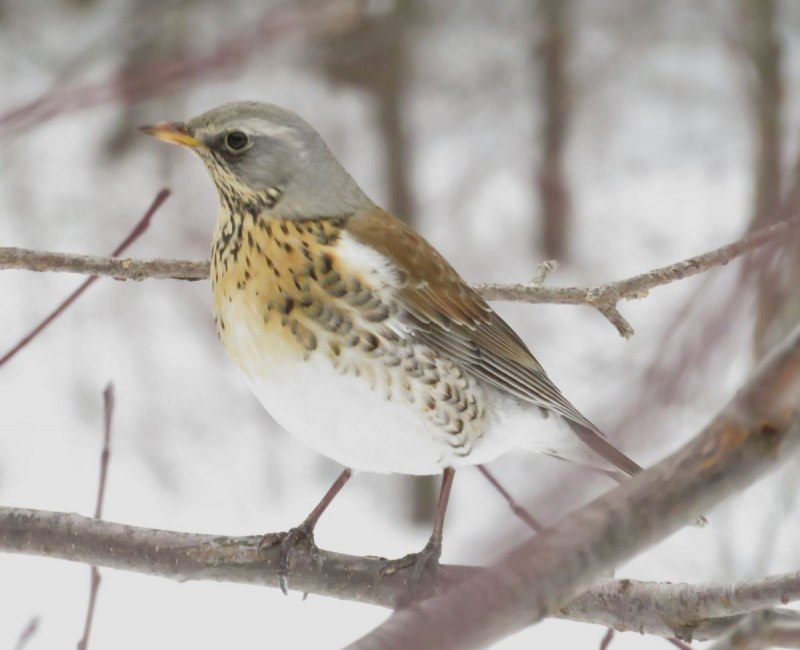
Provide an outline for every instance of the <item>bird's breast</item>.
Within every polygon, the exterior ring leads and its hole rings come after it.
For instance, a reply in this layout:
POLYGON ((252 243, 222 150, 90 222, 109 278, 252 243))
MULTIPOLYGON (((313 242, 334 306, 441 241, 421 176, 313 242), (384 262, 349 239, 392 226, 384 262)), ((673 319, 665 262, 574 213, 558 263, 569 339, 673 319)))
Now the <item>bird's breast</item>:
POLYGON ((450 359, 407 336, 392 274, 378 254, 354 244, 339 221, 285 221, 256 219, 246 214, 240 221, 219 226, 212 257, 212 281, 217 332, 227 352, 246 375, 257 397, 283 426, 325 454, 349 466, 369 470, 427 474, 468 455, 483 435, 487 419, 485 391, 479 383, 450 359), (362 459, 364 449, 373 455, 362 459))

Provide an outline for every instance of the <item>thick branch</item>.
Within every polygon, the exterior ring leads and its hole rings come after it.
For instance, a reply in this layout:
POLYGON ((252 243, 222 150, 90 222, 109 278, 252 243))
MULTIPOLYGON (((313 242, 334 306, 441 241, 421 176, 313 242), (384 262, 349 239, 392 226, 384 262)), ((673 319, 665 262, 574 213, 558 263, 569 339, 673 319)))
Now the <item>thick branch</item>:
POLYGON ((686 641, 714 639, 754 611, 800 600, 800 572, 792 572, 757 580, 726 584, 653 583, 628 580, 610 580, 602 583, 577 598, 555 615, 572 620, 609 626, 619 630, 641 631, 665 637, 675 636, 686 641))
MULTIPOLYGON (((486 300, 503 300, 534 303, 547 303, 589 305, 600 311, 618 330, 623 336, 630 336, 634 331, 618 311, 616 305, 621 300, 645 297, 650 289, 692 276, 726 264, 732 260, 769 243, 797 234, 800 221, 790 220, 768 227, 721 248, 623 280, 593 287, 545 287, 535 282, 528 284, 478 284, 473 286, 486 300)), ((119 280, 141 280, 149 278, 188 280, 206 280, 209 275, 209 262, 165 259, 138 260, 38 251, 0 246, 0 270, 19 269, 43 272, 68 272, 112 277, 119 280)))
POLYGON ((771 648, 800 648, 800 613, 792 610, 761 610, 753 613, 745 617, 721 639, 712 645, 708 650, 737 650, 746 648, 748 650, 767 650, 771 648))
MULTIPOLYGON (((258 548, 262 536, 228 537, 148 529, 92 519, 73 514, 0 507, 0 551, 50 557, 181 580, 210 580, 278 587, 279 547, 280 534, 274 535, 275 545, 258 548)), ((609 580, 585 593, 554 615, 560 618, 612 626, 616 629, 702 640, 715 638, 738 622, 746 612, 800 600, 800 577, 796 572, 756 581, 729 585, 649 583, 625 580, 609 580)), ((402 571, 384 575, 385 560, 374 557, 355 557, 321 550, 312 558, 307 546, 300 544, 292 552, 291 587, 305 592, 393 607, 406 588, 402 571)), ((445 565, 441 574, 445 585, 451 585, 476 573, 477 568, 445 565)))
POLYGON ((357 650, 405 648, 480 648, 547 617, 599 581, 606 572, 704 514, 723 499, 749 486, 752 482, 786 456, 800 443, 800 326, 787 341, 764 362, 745 387, 698 437, 673 455, 557 523, 544 533, 517 547, 493 567, 458 584, 441 595, 394 613, 385 623, 353 645, 357 650))

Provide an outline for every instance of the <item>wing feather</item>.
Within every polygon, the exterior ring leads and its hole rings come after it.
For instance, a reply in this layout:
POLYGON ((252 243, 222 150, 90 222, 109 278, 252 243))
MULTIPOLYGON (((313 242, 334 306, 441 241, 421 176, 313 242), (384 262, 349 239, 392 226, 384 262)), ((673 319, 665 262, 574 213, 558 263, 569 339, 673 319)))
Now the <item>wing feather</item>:
POLYGON ((405 280, 398 290, 407 325, 412 336, 451 357, 466 369, 503 391, 519 399, 559 413, 570 421, 576 434, 590 448, 629 475, 642 469, 610 444, 599 429, 586 418, 563 396, 517 334, 464 281, 449 264, 428 242, 390 214, 378 208, 348 218, 347 231, 358 241, 375 249, 400 269, 405 280))

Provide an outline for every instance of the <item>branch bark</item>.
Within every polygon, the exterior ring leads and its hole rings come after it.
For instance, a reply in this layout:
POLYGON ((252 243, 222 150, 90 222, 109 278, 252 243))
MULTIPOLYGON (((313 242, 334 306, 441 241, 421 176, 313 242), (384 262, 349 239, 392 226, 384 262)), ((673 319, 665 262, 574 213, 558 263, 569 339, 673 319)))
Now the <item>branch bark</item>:
POLYGON ((800 614, 792 610, 760 610, 747 616, 722 638, 711 646, 708 650, 736 650, 740 649, 755 650, 767 650, 771 648, 800 648, 800 614))
MULTIPOLYGON (((258 548, 263 536, 227 537, 149 529, 93 519, 75 514, 0 507, 0 551, 49 557, 180 580, 203 580, 262 585, 278 589, 279 545, 283 533, 271 534, 275 544, 258 548)), ((732 627, 752 611, 800 600, 800 573, 794 572, 760 580, 727 585, 650 583, 626 580, 607 580, 552 614, 559 618, 610 626, 619 630, 702 640, 715 638, 732 627)), ((386 561, 376 557, 358 557, 318 550, 312 554, 307 546, 299 543, 291 552, 292 566, 291 587, 300 591, 394 608, 406 588, 403 572, 383 573, 386 561)), ((444 586, 453 585, 477 574, 479 568, 460 566, 442 566, 441 575, 444 586)))
POLYGON ((696 438, 673 455, 557 523, 546 532, 519 546, 494 566, 413 607, 395 612, 386 622, 349 647, 359 650, 405 648, 477 648, 486 646, 550 615, 593 585, 609 570, 694 520, 727 497, 744 488, 786 456, 800 443, 800 327, 766 360, 744 388, 696 438))
MULTIPOLYGON (((617 310, 619 301, 645 297, 651 289, 716 268, 763 246, 796 236, 800 228, 800 220, 792 219, 762 229, 728 245, 688 259, 619 281, 591 287, 545 287, 535 282, 526 284, 477 284, 472 286, 484 299, 536 303, 588 305, 598 309, 625 338, 633 334, 633 329, 617 310)), ((200 260, 195 261, 166 259, 137 260, 120 258, 38 251, 9 247, 0 247, 0 270, 18 269, 42 272, 68 272, 112 277, 119 280, 170 279, 195 281, 208 279, 210 263, 200 260)))

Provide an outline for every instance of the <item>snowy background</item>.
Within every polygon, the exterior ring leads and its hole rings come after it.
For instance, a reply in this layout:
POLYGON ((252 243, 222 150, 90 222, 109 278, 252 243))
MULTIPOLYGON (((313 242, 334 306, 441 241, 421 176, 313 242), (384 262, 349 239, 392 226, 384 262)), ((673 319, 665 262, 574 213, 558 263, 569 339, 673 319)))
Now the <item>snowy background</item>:
MULTIPOLYGON (((125 236, 162 186, 174 192, 129 254, 133 257, 206 258, 216 211, 216 196, 201 164, 187 153, 140 136, 136 127, 157 120, 185 119, 225 101, 250 99, 274 102, 297 111, 316 126, 365 190, 380 203, 390 204, 385 135, 379 128, 376 94, 334 75, 321 62, 320 36, 296 24, 272 29, 230 65, 129 98, 120 79, 137 56, 171 61, 207 56, 223 44, 250 37, 264 16, 280 19, 312 3, 91 1, 3 1, 0 10, 0 245, 106 255, 125 236), (23 120, 11 113, 40 97, 59 97, 51 114, 28 105, 23 120)), ((137 283, 102 280, 44 334, 0 370, 0 502, 4 505, 91 514, 94 506, 102 431, 102 390, 109 380, 117 387, 111 457, 104 518, 139 526, 232 535, 284 530, 300 522, 340 470, 281 430, 250 394, 213 334, 208 284, 153 280, 137 283)), ((751 215, 755 143, 743 78, 749 73, 736 51, 734 2, 580 0, 574 9, 574 111, 565 164, 573 203, 567 254, 551 285, 591 285, 626 277, 734 241, 747 230, 751 215)), ((470 281, 528 281, 541 258, 535 172, 541 153, 539 88, 532 41, 540 36, 533 3, 517 0, 494 3, 417 0, 416 12, 403 31, 405 82, 401 111, 416 226, 470 281)), ((644 300, 620 305, 637 334, 627 342, 599 315, 586 307, 496 304, 569 398, 645 466, 679 447, 715 414, 752 372, 752 299, 741 287, 738 264, 654 291, 644 300)), ((94 648, 340 647, 366 633, 389 614, 377 607, 241 585, 188 583, 104 570, 90 647, 94 648)), ((782 470, 711 513, 709 527, 682 531, 617 570, 617 576, 660 581, 729 581, 800 569, 796 459, 782 470)), ((430 533, 432 483, 414 491, 408 477, 359 475, 345 489, 316 529, 322 549, 394 557, 420 549, 430 533)), ((81 635, 90 574, 86 566, 17 555, 0 555, 0 648, 12 648, 31 617, 41 618, 28 650, 71 647, 81 635)), ((443 562, 486 564, 529 535, 476 470, 458 472, 445 530, 443 562)), ((541 521, 553 521, 610 485, 547 459, 521 455, 498 460, 491 468, 541 521)), ((72 275, 0 272, 0 354, 10 347, 82 280, 72 275)), ((497 648, 596 647, 606 630, 598 626, 548 621, 499 643, 497 648)), ((779 26, 787 81, 800 78, 800 7, 784 1, 779 26)), ((785 83, 786 158, 793 159, 799 124, 798 84, 785 83)), ((613 642, 614 649, 669 647, 663 639, 622 633, 613 642)), ((370 21, 396 9, 389 0, 366 3, 370 21)))

